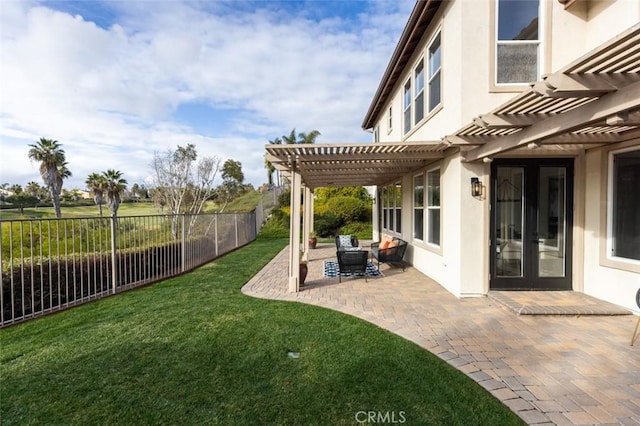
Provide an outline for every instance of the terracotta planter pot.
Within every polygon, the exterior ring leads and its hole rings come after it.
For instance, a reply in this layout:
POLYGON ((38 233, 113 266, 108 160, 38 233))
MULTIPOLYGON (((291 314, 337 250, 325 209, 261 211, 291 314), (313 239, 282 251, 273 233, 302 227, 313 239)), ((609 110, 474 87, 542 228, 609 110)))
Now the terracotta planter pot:
POLYGON ((315 237, 310 237, 308 241, 310 250, 311 249, 315 249, 317 244, 317 238, 315 237))
POLYGON ((308 266, 306 263, 302 263, 298 266, 300 267, 299 271, 300 279, 300 285, 303 285, 305 282, 306 277, 308 273, 308 266))

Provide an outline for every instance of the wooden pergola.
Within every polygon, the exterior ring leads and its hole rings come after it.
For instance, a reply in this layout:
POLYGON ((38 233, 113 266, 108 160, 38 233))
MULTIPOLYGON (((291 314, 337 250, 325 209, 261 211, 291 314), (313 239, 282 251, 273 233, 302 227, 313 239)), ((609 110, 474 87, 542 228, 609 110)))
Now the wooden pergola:
MULTIPOLYGON (((510 155, 526 156, 565 155, 577 155, 585 149, 640 138, 640 23, 612 40, 560 70, 531 84, 529 88, 490 112, 479 116, 457 131, 437 141, 409 142, 266 145, 266 159, 291 182, 291 217, 302 217, 302 230, 299 221, 291 220, 289 283, 290 291, 299 291, 299 261, 308 254, 307 237, 313 229, 313 190, 320 187, 331 187, 383 185, 456 152, 460 152, 466 162, 489 161, 494 157, 510 155)), ((385 104, 392 92, 379 90, 372 105, 385 104)), ((393 79, 399 78, 400 73, 387 73, 380 87, 393 87, 393 79)), ((370 110, 364 123, 375 122, 370 110)))

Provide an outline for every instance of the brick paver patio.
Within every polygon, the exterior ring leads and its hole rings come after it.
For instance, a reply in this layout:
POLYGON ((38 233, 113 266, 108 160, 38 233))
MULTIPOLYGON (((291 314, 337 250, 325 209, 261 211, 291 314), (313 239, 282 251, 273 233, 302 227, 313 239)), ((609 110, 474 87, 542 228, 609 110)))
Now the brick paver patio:
POLYGON ((263 298, 295 301, 326 307, 358 317, 398 334, 432 352, 479 383, 529 424, 556 424, 560 425, 603 424, 640 425, 640 338, 632 348, 630 341, 637 318, 632 315, 605 316, 583 315, 518 315, 494 299, 485 297, 458 299, 432 280, 409 266, 406 271, 382 265, 383 278, 350 278, 338 283, 338 278, 323 278, 323 260, 335 260, 335 245, 319 244, 317 249, 310 251, 309 273, 306 284, 299 293, 289 293, 287 289, 288 247, 242 288, 245 294, 263 298))

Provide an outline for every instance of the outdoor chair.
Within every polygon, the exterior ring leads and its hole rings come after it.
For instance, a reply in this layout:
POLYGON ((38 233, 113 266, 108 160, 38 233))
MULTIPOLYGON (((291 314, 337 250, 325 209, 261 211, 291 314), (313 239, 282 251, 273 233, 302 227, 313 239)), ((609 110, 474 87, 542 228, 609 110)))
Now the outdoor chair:
POLYGON ((407 242, 401 239, 395 237, 390 241, 385 243, 375 242, 371 244, 371 252, 373 257, 378 261, 378 270, 381 263, 386 263, 390 265, 402 267, 403 271, 406 269, 406 264, 403 259, 407 246, 407 242))
POLYGON ((348 250, 359 249, 359 241, 356 236, 348 235, 337 235, 335 238, 336 246, 337 250, 348 250))
POLYGON ((359 275, 364 276, 365 282, 367 281, 366 272, 368 257, 368 251, 361 250, 355 251, 342 251, 338 250, 337 255, 339 271, 339 281, 340 283, 343 274, 359 275))

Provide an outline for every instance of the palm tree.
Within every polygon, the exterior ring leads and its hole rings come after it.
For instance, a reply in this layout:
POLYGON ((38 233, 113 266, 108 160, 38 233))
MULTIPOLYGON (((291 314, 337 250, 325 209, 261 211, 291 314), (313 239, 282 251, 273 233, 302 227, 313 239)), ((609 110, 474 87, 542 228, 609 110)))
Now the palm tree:
POLYGON ((291 132, 288 136, 283 134, 282 139, 284 143, 285 144, 296 144, 297 142, 296 130, 294 127, 291 132))
POLYGON ((127 187, 127 181, 122 178, 122 172, 110 169, 103 173, 105 181, 104 190, 104 194, 106 198, 108 207, 112 212, 113 217, 117 216, 117 211, 121 201, 121 195, 127 187))
POLYGON ((285 144, 313 144, 317 138, 321 134, 318 130, 313 130, 309 133, 301 132, 296 135, 296 129, 294 128, 289 135, 283 135, 282 138, 285 144))
POLYGON ((25 187, 24 192, 32 196, 40 198, 41 187, 38 183, 34 181, 29 181, 25 187))
POLYGON ((298 139, 299 137, 298 143, 309 144, 314 144, 317 137, 321 135, 320 131, 314 130, 310 131, 312 132, 306 133, 302 132, 298 134, 298 139))
POLYGON ((42 138, 35 144, 30 144, 30 149, 28 152, 29 159, 41 162, 39 170, 44 183, 50 192, 56 217, 61 218, 60 203, 60 194, 63 179, 72 175, 66 167, 65 157, 65 153, 58 141, 50 139, 42 138))
POLYGON ((101 218, 103 214, 102 211, 102 204, 104 204, 104 194, 106 183, 106 179, 104 175, 95 172, 90 174, 87 178, 85 182, 90 193, 93 195, 95 204, 99 207, 99 214, 101 218))

